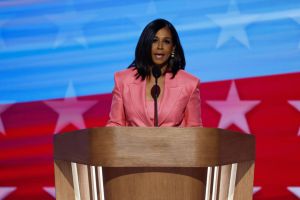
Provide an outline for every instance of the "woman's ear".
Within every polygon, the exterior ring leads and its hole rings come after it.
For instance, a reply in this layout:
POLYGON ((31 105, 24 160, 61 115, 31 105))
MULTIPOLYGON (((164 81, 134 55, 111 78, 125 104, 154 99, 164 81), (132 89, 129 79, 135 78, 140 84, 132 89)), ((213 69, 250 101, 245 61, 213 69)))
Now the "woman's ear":
POLYGON ((175 52, 176 48, 176 46, 174 44, 172 51, 175 52))

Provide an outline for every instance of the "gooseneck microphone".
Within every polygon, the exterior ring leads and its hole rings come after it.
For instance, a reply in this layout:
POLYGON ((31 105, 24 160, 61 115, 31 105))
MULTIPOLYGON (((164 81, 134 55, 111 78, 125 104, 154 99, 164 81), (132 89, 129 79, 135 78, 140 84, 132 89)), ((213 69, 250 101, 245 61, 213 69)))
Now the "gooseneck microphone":
POLYGON ((160 94, 160 88, 157 83, 158 81, 158 79, 161 75, 161 71, 159 67, 155 66, 153 67, 152 68, 152 73, 155 79, 155 84, 151 89, 151 95, 154 100, 154 126, 157 127, 158 127, 158 110, 157 101, 158 97, 160 94))

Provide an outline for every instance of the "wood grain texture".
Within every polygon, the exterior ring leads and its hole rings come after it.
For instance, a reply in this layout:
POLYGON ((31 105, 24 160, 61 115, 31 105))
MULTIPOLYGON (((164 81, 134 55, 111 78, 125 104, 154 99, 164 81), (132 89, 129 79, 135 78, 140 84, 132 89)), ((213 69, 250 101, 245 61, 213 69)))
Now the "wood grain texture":
POLYGON ((72 176, 71 163, 66 161, 55 160, 54 166, 55 174, 55 180, 56 194, 56 198, 62 200, 66 199, 71 200, 75 200, 74 190, 72 176))
POLYGON ((234 196, 234 200, 252 200, 253 192, 254 171, 254 161, 246 161, 248 162, 238 163, 236 182, 236 184, 234 196))
POLYGON ((91 191, 92 193, 90 185, 91 187, 90 179, 91 179, 89 175, 89 167, 86 165, 81 164, 77 164, 78 177, 79 181, 80 195, 82 199, 90 199, 92 195, 91 193, 91 191))
POLYGON ((105 198, 111 200, 142 200, 181 200, 183 199, 194 200, 204 199, 206 175, 206 168, 104 168, 105 198))
POLYGON ((130 127, 108 127, 104 128, 95 128, 57 135, 54 136, 54 158, 61 160, 71 160, 78 163, 98 166, 123 167, 203 167, 228 164, 236 162, 241 162, 255 159, 255 141, 254 136, 227 131, 219 129, 205 128, 152 128, 130 127))
MULTIPOLYGON (((130 127, 108 127, 104 128, 93 128, 53 136, 54 138, 55 180, 58 200, 74 199, 70 161, 91 166, 103 166, 105 200, 141 200, 177 200, 181 199, 195 200, 204 199, 205 194, 207 167, 225 165, 233 163, 239 163, 236 180, 234 199, 252 199, 255 151, 255 136, 211 128, 152 128, 130 127)), ((90 169, 78 164, 81 191, 85 199, 91 199, 91 182, 90 169)), ((220 178, 218 182, 218 199, 226 199, 229 185, 230 167, 222 166, 220 178)), ((96 184, 99 185, 99 179, 96 184)))
POLYGON ((231 165, 223 165, 225 166, 221 166, 220 174, 219 195, 218 193, 219 198, 217 199, 222 200, 227 200, 229 191, 229 187, 231 171, 231 165))

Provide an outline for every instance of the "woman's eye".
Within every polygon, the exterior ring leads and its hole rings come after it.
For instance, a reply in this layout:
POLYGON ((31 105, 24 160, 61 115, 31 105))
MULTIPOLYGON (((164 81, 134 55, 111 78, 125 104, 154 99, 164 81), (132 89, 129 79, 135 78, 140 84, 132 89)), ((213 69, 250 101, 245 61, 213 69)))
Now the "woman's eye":
POLYGON ((153 43, 158 41, 157 37, 156 39, 155 37, 153 40, 153 43))
POLYGON ((164 41, 166 44, 170 44, 172 42, 170 40, 166 40, 164 41))

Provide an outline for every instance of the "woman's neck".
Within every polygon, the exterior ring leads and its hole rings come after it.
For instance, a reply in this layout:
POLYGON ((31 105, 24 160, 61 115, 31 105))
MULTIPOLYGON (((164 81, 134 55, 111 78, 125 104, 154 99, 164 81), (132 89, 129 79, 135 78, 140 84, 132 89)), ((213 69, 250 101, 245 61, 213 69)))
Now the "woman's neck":
POLYGON ((164 75, 167 69, 167 65, 166 65, 162 67, 160 67, 162 75, 163 73, 164 75))

